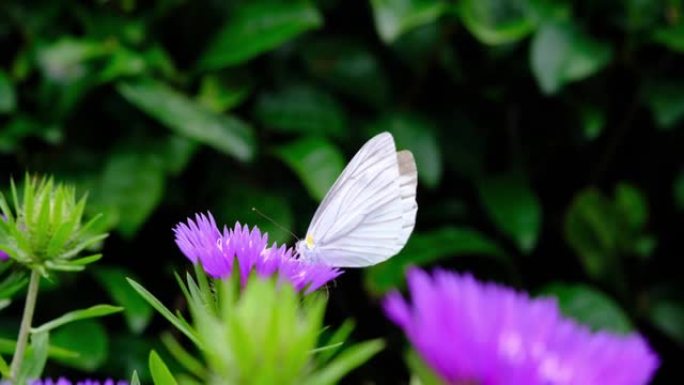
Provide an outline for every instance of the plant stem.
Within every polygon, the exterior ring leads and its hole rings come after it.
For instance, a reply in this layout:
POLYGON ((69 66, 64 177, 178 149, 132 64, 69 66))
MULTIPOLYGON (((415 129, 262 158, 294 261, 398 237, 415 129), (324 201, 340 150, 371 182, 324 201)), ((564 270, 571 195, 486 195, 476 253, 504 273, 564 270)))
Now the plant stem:
POLYGON ((12 361, 10 371, 11 381, 14 383, 21 367, 27 344, 33 316, 36 304, 40 278, 40 273, 36 270, 32 270, 25 304, 20 328, 17 340, 15 352, 12 361))

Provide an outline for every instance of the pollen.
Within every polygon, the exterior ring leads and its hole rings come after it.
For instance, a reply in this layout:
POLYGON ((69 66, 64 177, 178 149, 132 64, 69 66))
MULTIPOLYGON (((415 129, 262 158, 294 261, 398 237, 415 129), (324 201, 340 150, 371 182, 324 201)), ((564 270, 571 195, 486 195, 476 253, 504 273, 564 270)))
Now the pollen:
POLYGON ((305 238, 306 245, 309 250, 313 249, 314 245, 314 240, 312 235, 311 234, 307 234, 306 239, 305 238))

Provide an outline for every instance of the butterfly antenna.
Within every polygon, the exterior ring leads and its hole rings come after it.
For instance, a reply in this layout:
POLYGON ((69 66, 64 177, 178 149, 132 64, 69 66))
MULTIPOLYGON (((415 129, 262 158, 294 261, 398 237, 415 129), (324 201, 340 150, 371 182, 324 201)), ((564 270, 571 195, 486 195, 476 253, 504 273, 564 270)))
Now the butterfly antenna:
POLYGON ((263 213, 255 207, 252 207, 252 210, 273 224, 280 229, 292 235, 298 241, 300 240, 295 234, 288 229, 278 223, 270 217, 263 213))

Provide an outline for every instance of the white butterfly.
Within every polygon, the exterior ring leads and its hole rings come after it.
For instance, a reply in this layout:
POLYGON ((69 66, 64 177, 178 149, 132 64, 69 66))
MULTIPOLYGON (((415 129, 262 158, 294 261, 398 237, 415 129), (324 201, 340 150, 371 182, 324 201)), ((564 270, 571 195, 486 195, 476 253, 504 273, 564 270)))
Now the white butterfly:
POLYGON ((342 172, 324 198, 314 215, 307 232, 306 238, 297 243, 296 249, 302 259, 320 262, 337 267, 363 267, 377 264, 388 259, 396 254, 403 248, 414 228, 417 206, 416 200, 417 170, 412 153, 407 150, 397 152, 392 135, 386 131, 370 139, 357 153, 342 172))

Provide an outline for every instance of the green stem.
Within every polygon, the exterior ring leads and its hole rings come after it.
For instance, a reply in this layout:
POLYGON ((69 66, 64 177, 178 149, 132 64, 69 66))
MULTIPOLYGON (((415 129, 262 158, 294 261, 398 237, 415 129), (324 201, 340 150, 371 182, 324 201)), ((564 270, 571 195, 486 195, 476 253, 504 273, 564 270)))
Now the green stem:
POLYGON ((30 330, 33 316, 36 304, 40 278, 40 273, 36 270, 32 270, 24 309, 19 333, 17 338, 16 349, 12 361, 10 371, 11 380, 14 383, 21 367, 27 345, 30 330))

